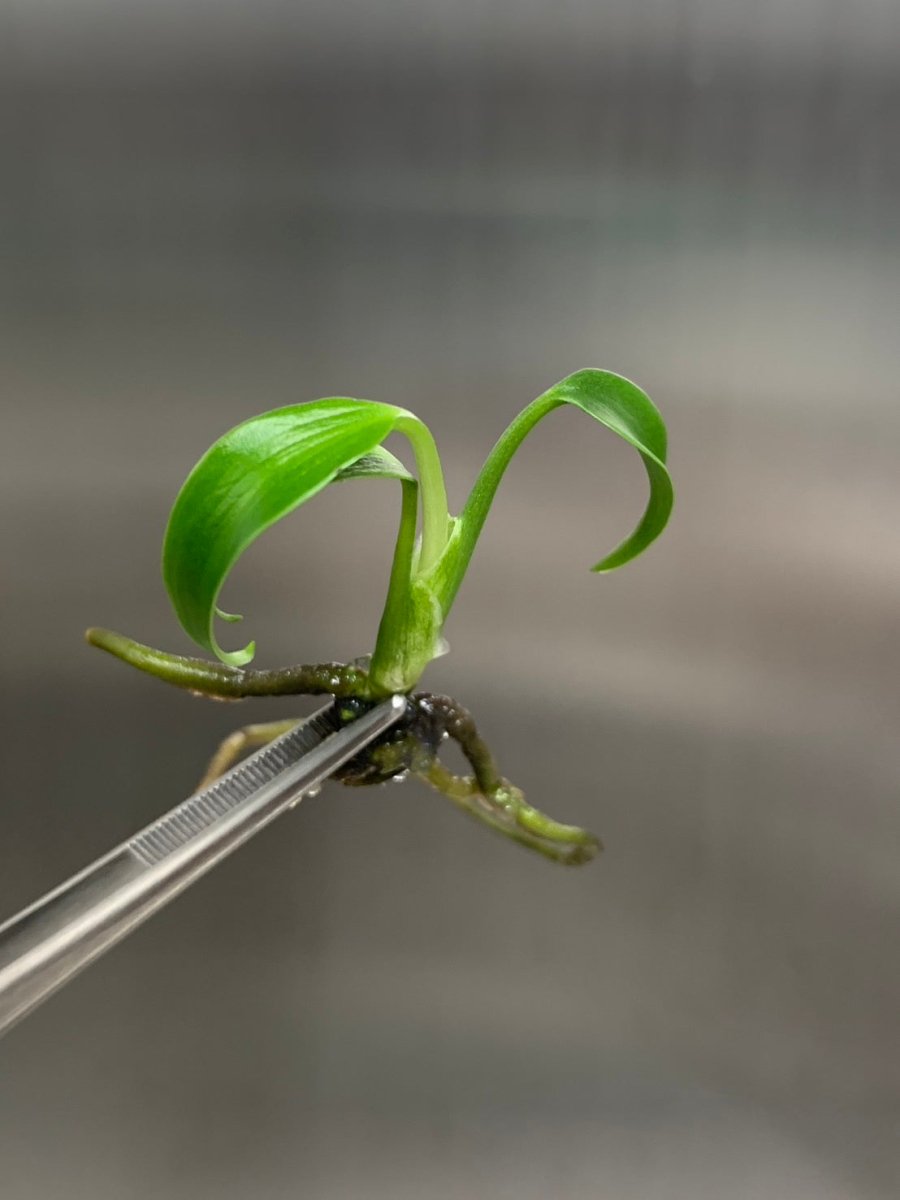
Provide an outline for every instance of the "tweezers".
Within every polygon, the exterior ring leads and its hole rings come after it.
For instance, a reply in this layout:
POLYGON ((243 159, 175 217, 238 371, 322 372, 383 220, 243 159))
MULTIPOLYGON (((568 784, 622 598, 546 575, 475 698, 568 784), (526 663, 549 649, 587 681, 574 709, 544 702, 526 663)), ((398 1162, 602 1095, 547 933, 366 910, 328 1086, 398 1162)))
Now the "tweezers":
POLYGON ((343 727, 330 704, 252 756, 0 926, 0 1036, 65 983, 279 815, 289 809, 399 720, 407 706, 404 696, 393 696, 343 727))

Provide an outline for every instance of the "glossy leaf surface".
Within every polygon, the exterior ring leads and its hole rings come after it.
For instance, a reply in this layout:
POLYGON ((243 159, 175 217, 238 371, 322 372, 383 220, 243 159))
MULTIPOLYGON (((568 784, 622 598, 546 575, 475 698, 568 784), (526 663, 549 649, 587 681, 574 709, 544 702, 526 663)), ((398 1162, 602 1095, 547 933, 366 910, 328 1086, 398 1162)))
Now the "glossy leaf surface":
POLYGON ((214 630, 218 594, 229 572, 241 553, 267 528, 335 480, 372 475, 411 481, 412 477, 397 459, 379 446, 398 424, 415 420, 405 410, 389 405, 346 398, 331 398, 270 411, 242 423, 221 437, 196 464, 179 493, 170 517, 163 549, 163 576, 180 622, 191 638, 230 666, 242 666, 253 657, 254 643, 230 654, 219 647, 214 630))
POLYGON ((609 571, 635 558, 657 538, 667 524, 673 503, 673 488, 666 465, 667 437, 664 422, 650 399, 638 386, 618 374, 597 369, 583 369, 563 379, 530 404, 508 427, 490 454, 455 525, 442 560, 434 574, 433 586, 446 614, 465 573, 488 512, 506 468, 528 433, 550 412, 565 405, 577 407, 632 446, 641 456, 651 489, 644 514, 631 534, 591 569, 600 572, 609 571))

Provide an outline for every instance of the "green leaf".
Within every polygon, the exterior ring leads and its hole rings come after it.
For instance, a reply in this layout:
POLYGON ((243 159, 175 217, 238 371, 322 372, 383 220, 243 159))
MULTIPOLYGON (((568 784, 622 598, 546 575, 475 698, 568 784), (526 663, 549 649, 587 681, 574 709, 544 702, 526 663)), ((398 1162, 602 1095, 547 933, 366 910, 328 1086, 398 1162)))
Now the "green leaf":
POLYGON ((396 479, 406 483, 416 484, 415 478, 407 469, 403 463, 383 447, 378 446, 349 465, 338 471, 335 477, 336 482, 358 478, 387 478, 396 479))
POLYGON ((275 410, 248 420, 220 438, 196 465, 181 490, 171 514, 163 551, 163 575, 179 619, 190 636, 229 666, 242 666, 253 657, 254 644, 233 652, 222 651, 215 638, 214 619, 240 619, 217 608, 218 595, 230 570, 245 548, 268 527, 334 481, 373 476, 399 479, 403 486, 403 504, 386 605, 372 658, 370 677, 374 691, 410 690, 440 646, 442 625, 464 575, 498 485, 512 457, 527 434, 549 411, 567 404, 578 407, 632 445, 642 457, 650 483, 650 498, 644 515, 632 534, 593 569, 608 571, 638 555, 665 527, 672 505, 672 487, 665 464, 666 432, 660 415, 641 389, 616 374, 586 369, 564 379, 532 403, 511 424, 492 451, 459 518, 449 518, 440 463, 430 432, 414 415, 395 406, 346 398, 332 398, 275 410), (416 457, 419 482, 380 443, 395 430, 408 437, 416 457), (415 543, 421 494, 422 537, 415 543))
POLYGON ((650 496, 643 516, 629 537, 591 569, 606 572, 634 559, 658 537, 667 523, 673 505, 673 489, 666 465, 667 440, 665 426, 657 409, 641 389, 620 375, 597 369, 585 369, 568 376, 531 403, 509 426, 490 454, 462 512, 454 524, 446 549, 433 574, 432 585, 446 615, 461 583, 503 473, 526 436, 546 414, 564 405, 576 406, 633 446, 642 458, 650 485, 650 496))
POLYGON ((647 395, 633 383, 621 376, 605 371, 586 369, 571 375, 544 394, 545 399, 577 406, 634 447, 642 458, 651 488, 645 512, 632 534, 591 568, 595 572, 606 572, 623 565, 643 552, 665 528, 672 510, 674 497, 672 483, 666 466, 667 448, 667 433, 662 417, 647 395))
POLYGON ((391 405, 346 398, 331 398, 279 409, 256 416, 229 431, 210 448, 192 470, 175 501, 166 532, 163 551, 163 577, 178 618, 190 637, 230 666, 242 666, 253 658, 255 643, 235 652, 222 651, 215 638, 214 618, 217 613, 226 620, 236 619, 217 610, 217 597, 228 574, 239 556, 263 531, 337 479, 376 476, 413 480, 406 468, 379 444, 399 425, 406 431, 417 420, 404 410, 391 405))

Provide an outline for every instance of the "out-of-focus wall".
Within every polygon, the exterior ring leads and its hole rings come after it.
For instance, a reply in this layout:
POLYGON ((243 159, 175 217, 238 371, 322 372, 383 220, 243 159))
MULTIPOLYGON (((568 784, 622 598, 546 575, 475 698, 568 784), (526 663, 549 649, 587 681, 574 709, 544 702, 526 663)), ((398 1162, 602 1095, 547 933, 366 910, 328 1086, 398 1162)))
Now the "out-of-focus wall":
MULTIPOLYGON (((436 433, 456 507, 503 424, 546 385, 584 364, 618 369, 646 387, 667 418, 679 504, 663 541, 621 573, 598 579, 584 569, 629 528, 645 499, 641 467, 627 449, 567 411, 539 428, 510 471, 447 629, 452 651, 425 678, 472 706, 504 769, 540 806, 598 829, 608 852, 580 873, 557 870, 471 825, 413 784, 367 795, 332 789, 251 845, 0 1043, 0 1122, 5 1200, 279 1197, 756 1198, 852 1200, 896 1194, 898 1082, 900 540, 898 266, 900 24, 893 4, 538 3, 103 3, 0 0, 0 602, 4 628, 0 913, 11 912, 187 794, 213 744, 234 726, 305 705, 213 706, 168 691, 83 646, 82 628, 100 622, 173 650, 187 650, 158 580, 158 549, 172 497, 196 457, 230 424, 267 407, 338 393, 411 406, 436 433)), ((356 656, 372 646, 399 502, 392 486, 355 484, 325 495, 251 548, 227 589, 267 663, 356 656)))

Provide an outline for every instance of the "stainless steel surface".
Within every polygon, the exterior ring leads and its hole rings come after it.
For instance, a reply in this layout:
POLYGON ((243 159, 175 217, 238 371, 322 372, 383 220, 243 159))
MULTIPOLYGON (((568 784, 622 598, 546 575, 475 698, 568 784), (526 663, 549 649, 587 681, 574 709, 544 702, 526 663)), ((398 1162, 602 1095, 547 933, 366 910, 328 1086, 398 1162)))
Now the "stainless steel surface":
POLYGON ((98 957, 282 813, 295 806, 309 792, 399 719, 405 708, 405 699, 396 695, 341 729, 329 716, 330 705, 240 763, 206 789, 194 795, 0 927, 0 1035, 98 957))

